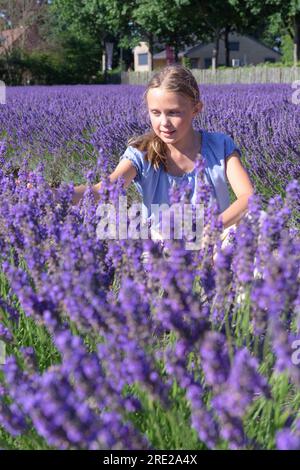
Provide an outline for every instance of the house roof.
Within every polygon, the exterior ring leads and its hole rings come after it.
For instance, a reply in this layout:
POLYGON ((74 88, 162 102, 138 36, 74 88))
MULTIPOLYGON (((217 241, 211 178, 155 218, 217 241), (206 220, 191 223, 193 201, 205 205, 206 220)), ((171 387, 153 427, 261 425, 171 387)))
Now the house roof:
POLYGON ((0 32, 0 54, 7 50, 24 34, 25 30, 25 28, 21 27, 17 28, 4 30, 0 32))
MULTIPOLYGON (((178 55, 179 57, 180 58, 184 56, 186 57, 193 58, 197 57, 197 54, 201 48, 205 47, 211 44, 213 44, 213 42, 208 42, 210 43, 199 43, 191 47, 187 47, 184 51, 180 51, 178 55)), ((253 41, 263 47, 271 51, 279 56, 283 56, 280 52, 275 50, 254 38, 250 36, 246 35, 236 35, 234 36, 238 38, 241 37, 247 37, 248 39, 253 41)), ((154 59, 166 59, 166 50, 164 50, 154 55, 153 56, 154 59)))
MULTIPOLYGON (((153 58, 156 59, 165 59, 167 58, 166 54, 166 50, 164 50, 160 52, 153 55, 153 58)), ((178 55, 180 56, 178 57, 182 57, 184 54, 183 50, 182 52, 181 50, 178 55)))
POLYGON ((272 48, 268 46, 262 42, 251 36, 244 34, 244 36, 253 41, 259 44, 269 50, 273 52, 274 53, 276 53, 281 56, 284 55, 281 52, 277 51, 272 48))

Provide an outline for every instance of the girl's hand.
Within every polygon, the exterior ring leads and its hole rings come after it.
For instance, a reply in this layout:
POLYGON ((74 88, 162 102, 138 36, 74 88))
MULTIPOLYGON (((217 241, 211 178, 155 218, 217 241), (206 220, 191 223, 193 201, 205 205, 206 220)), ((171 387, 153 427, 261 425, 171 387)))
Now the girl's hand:
MULTIPOLYGON (((51 187, 51 190, 54 196, 54 200, 55 200, 57 195, 58 189, 58 188, 51 187)), ((34 188, 33 184, 31 183, 27 183, 27 186, 26 184, 27 189, 31 189, 34 188)), ((19 186, 20 184, 20 182, 18 178, 15 181, 16 186, 19 186)))
MULTIPOLYGON (((32 189, 33 187, 32 183, 27 183, 27 189, 32 189)), ((17 187, 18 185, 19 187, 20 183, 19 179, 16 179, 15 181, 17 187)))

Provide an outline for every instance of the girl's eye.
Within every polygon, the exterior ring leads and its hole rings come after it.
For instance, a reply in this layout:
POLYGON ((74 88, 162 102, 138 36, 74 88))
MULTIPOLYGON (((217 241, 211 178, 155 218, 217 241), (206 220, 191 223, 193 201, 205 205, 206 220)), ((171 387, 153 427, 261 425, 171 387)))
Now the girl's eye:
MULTIPOLYGON (((181 113, 178 111, 171 111, 170 110, 169 115, 174 116, 174 115, 178 115, 181 113)), ((158 111, 152 111, 152 114, 156 116, 159 116, 160 114, 160 112, 158 111)))

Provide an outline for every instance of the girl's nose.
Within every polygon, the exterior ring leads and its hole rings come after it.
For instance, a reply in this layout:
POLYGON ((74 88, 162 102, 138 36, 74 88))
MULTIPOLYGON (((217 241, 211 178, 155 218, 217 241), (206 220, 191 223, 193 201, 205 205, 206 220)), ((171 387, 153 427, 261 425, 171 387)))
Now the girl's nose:
POLYGON ((169 124, 169 118, 165 115, 162 114, 161 117, 161 121, 160 121, 162 126, 168 126, 169 124))

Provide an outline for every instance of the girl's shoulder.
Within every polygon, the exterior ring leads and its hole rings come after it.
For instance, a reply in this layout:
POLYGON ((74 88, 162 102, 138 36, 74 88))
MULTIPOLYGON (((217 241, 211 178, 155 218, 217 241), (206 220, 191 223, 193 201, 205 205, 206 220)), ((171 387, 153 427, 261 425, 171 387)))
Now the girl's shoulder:
POLYGON ((150 164, 148 160, 146 158, 146 151, 139 150, 139 149, 131 145, 129 145, 121 156, 119 160, 120 161, 124 159, 127 159, 131 161, 137 172, 137 175, 135 179, 137 181, 141 179, 149 169, 150 164))
POLYGON ((132 145, 128 145, 126 149, 121 157, 122 158, 125 154, 130 156, 133 155, 137 157, 138 158, 143 158, 146 153, 147 152, 143 151, 132 145))
POLYGON ((205 137, 209 142, 213 142, 217 144, 219 143, 223 144, 231 140, 233 140, 231 136, 230 135, 223 132, 215 131, 205 131, 205 137))
POLYGON ((214 159, 221 160, 225 159, 231 155, 235 150, 241 157, 241 152, 239 148, 234 141, 231 135, 221 132, 213 131, 205 131, 204 136, 204 144, 207 155, 212 157, 214 159))
POLYGON ((131 145, 129 145, 124 152, 120 157, 119 162, 123 159, 128 159, 137 165, 144 165, 146 162, 146 157, 145 159, 146 152, 139 149, 131 145))

